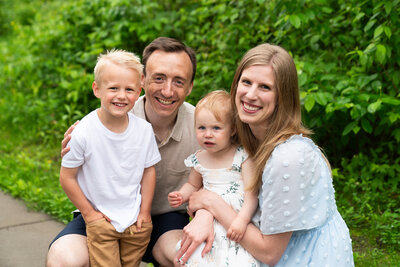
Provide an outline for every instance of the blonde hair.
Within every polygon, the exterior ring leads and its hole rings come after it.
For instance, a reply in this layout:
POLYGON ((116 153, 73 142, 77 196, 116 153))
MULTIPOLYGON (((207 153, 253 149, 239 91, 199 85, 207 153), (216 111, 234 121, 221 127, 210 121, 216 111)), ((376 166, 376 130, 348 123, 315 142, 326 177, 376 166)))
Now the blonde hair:
MULTIPOLYGON (((236 123, 234 114, 233 110, 233 106, 230 100, 230 95, 227 91, 223 90, 217 90, 210 92, 203 97, 197 104, 195 110, 195 123, 198 114, 200 110, 205 109, 209 110, 219 122, 223 122, 225 118, 231 125, 232 132, 236 132, 236 123)), ((232 143, 237 145, 238 139, 236 133, 232 137, 232 143)))
POLYGON ((128 52, 124 50, 113 49, 110 51, 108 51, 104 54, 99 55, 96 65, 94 69, 94 78, 96 83, 100 84, 103 70, 105 66, 111 63, 118 65, 125 68, 134 70, 134 71, 138 72, 140 78, 143 71, 143 66, 140 61, 140 58, 133 53, 132 52, 128 52))
POLYGON ((262 174, 267 161, 275 147, 286 140, 292 135, 297 134, 310 135, 311 131, 307 129, 302 125, 301 116, 301 109, 297 73, 295 64, 292 58, 287 51, 278 46, 269 44, 261 44, 251 49, 244 55, 237 68, 235 74, 231 87, 231 101, 235 112, 237 115, 237 108, 235 105, 235 99, 239 81, 244 70, 255 65, 267 65, 272 67, 275 80, 276 96, 276 104, 275 109, 271 115, 265 123, 268 125, 264 140, 257 140, 247 123, 243 123, 236 114, 236 126, 240 142, 244 147, 247 152, 253 159, 256 167, 255 172, 255 178, 249 186, 250 189, 258 189, 262 181, 262 174))

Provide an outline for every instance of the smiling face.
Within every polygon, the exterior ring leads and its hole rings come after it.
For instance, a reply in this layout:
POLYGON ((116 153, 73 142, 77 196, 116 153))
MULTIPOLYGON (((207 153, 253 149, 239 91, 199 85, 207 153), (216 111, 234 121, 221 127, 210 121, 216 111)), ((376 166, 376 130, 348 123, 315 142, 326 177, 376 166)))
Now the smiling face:
POLYGON ((101 116, 106 119, 110 119, 114 118, 121 119, 121 118, 125 119, 127 114, 133 107, 141 92, 140 81, 140 76, 138 72, 132 69, 126 68, 110 62, 109 64, 105 65, 102 71, 100 82, 93 82, 92 88, 95 95, 101 102, 101 106, 99 111, 101 116))
POLYGON ((228 115, 222 116, 221 121, 217 120, 212 112, 205 108, 201 108, 196 114, 195 123, 196 137, 198 142, 201 147, 210 153, 223 153, 231 147, 232 143, 231 138, 234 133, 230 119, 228 115))
POLYGON ((192 64, 188 55, 184 52, 166 52, 159 50, 155 50, 150 56, 146 64, 146 76, 143 77, 143 87, 145 91, 146 99, 145 105, 146 115, 151 116, 155 115, 162 118, 175 118, 179 108, 190 93, 194 84, 191 82, 192 74, 192 64))
POLYGON ((238 114, 241 121, 248 124, 256 136, 264 134, 268 126, 268 120, 275 110, 277 93, 275 83, 275 79, 272 67, 269 65, 253 65, 243 70, 237 88, 235 99, 235 104, 238 111, 238 114))

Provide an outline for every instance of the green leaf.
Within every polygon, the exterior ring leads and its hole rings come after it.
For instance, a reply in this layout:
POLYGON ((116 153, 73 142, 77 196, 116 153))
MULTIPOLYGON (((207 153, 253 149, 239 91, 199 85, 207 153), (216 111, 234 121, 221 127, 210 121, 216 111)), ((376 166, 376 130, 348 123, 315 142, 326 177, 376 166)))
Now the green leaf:
POLYGON ((357 125, 352 129, 354 133, 355 134, 356 134, 360 131, 360 127, 357 125))
POLYGON ((323 106, 325 106, 331 98, 332 98, 330 94, 326 93, 323 93, 319 92, 315 94, 315 99, 317 103, 323 106))
POLYGON ((311 111, 315 103, 314 97, 310 94, 309 94, 305 101, 304 105, 306 110, 307 110, 307 112, 311 111))
POLYGON ((342 134, 344 136, 346 135, 353 130, 353 128, 357 126, 357 122, 353 121, 354 122, 349 123, 345 128, 342 134))
POLYGON ((300 17, 294 14, 293 14, 289 16, 289 20, 292 25, 296 28, 299 28, 301 25, 301 21, 300 17))
POLYGON ((386 51, 386 47, 384 45, 380 44, 378 46, 377 44, 376 56, 377 60, 381 63, 383 63, 385 61, 386 51))
POLYGON ((370 20, 364 28, 364 32, 366 32, 370 30, 372 28, 376 21, 374 20, 370 20))
POLYGON ((380 25, 375 29, 374 34, 374 39, 376 39, 382 34, 384 30, 383 25, 380 25))
POLYGON ((390 38, 392 34, 392 31, 390 27, 386 26, 384 26, 384 31, 387 37, 390 38))
POLYGON ((381 99, 382 103, 390 104, 392 105, 396 105, 394 106, 400 105, 400 100, 395 98, 387 97, 385 97, 381 99))
POLYGON ((361 125, 365 132, 366 131, 368 133, 372 133, 373 128, 372 127, 370 123, 367 119, 363 118, 361 121, 361 125))
POLYGON ((367 109, 369 113, 373 113, 372 114, 376 112, 380 107, 382 102, 380 101, 382 100, 379 100, 375 102, 370 104, 367 109))

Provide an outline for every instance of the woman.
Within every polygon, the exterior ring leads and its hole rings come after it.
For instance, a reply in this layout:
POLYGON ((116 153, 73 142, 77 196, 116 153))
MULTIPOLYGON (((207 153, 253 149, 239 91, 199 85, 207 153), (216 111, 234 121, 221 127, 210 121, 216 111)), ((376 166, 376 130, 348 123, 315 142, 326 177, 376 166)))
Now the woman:
MULTIPOLYGON (((240 244, 265 266, 354 266, 350 237, 348 229, 336 207, 329 163, 318 148, 308 136, 311 132, 302 126, 298 82, 296 68, 292 57, 281 47, 268 44, 262 44, 248 51, 238 65, 231 88, 231 99, 237 115, 238 134, 242 144, 256 164, 256 173, 251 187, 259 190, 259 206, 261 213, 259 229, 250 223, 240 244)), ((201 211, 184 230, 181 248, 175 257, 185 263, 195 248, 203 241, 207 241, 203 254, 208 251, 212 233, 205 229, 211 229, 210 224, 214 216, 227 230, 237 213, 218 196, 211 192, 203 190, 192 194, 189 204, 189 212, 201 211)))

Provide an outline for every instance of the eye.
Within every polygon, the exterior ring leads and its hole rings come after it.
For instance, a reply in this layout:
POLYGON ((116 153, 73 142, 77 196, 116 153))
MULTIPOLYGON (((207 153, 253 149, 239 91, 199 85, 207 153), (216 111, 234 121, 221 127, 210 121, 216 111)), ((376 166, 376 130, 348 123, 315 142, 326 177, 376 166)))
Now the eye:
POLYGON ((110 87, 109 90, 117 90, 119 88, 115 87, 110 87))
POLYGON ((179 87, 183 87, 184 85, 184 81, 180 80, 175 80, 175 84, 179 87))
POLYGON ((130 92, 134 92, 135 90, 131 88, 126 88, 126 91, 130 92))
POLYGON ((267 90, 271 90, 270 86, 266 85, 261 85, 260 87, 263 89, 267 90))
POLYGON ((242 83, 245 85, 251 85, 251 82, 250 81, 246 79, 242 79, 241 82, 242 83))
POLYGON ((205 127, 203 126, 198 126, 197 129, 200 130, 205 130, 205 127))
POLYGON ((214 126, 213 129, 216 130, 221 130, 221 127, 219 126, 214 126))
POLYGON ((162 83, 164 81, 164 77, 160 76, 156 76, 156 78, 155 76, 153 80, 157 83, 162 83))

